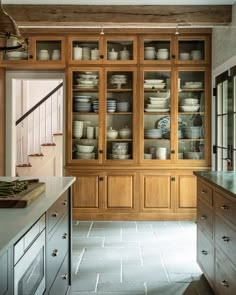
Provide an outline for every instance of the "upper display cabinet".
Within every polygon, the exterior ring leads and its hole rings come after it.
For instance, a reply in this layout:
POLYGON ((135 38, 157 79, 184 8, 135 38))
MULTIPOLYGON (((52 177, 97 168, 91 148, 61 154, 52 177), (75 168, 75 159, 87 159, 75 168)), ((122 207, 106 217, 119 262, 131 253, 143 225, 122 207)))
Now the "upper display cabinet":
POLYGON ((76 37, 71 36, 69 39, 69 63, 72 64, 102 64, 132 64, 137 63, 137 37, 121 36, 116 36, 108 37, 110 36, 99 37, 101 36, 96 37, 92 36, 84 37, 76 37))

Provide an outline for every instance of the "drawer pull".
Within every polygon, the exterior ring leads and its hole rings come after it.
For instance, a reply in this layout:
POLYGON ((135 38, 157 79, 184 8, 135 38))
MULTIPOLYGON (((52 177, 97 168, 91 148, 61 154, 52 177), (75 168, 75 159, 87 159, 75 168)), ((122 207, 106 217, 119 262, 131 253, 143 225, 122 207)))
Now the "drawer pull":
POLYGON ((206 220, 207 218, 207 216, 206 215, 202 215, 201 218, 202 220, 206 220))
POLYGON ((228 285, 227 281, 223 280, 222 282, 221 280, 221 285, 223 285, 223 286, 228 288, 229 287, 229 283, 228 285))
POLYGON ((52 217, 58 217, 58 213, 57 212, 53 212, 55 213, 52 213, 52 217))
POLYGON ((67 280, 68 276, 68 274, 66 273, 61 276, 62 280, 67 280))
POLYGON ((205 250, 203 250, 201 251, 203 255, 207 255, 209 253, 205 250))
POLYGON ((52 253, 53 258, 54 257, 58 256, 59 252, 57 249, 54 249, 52 253))
POLYGON ((66 239, 68 235, 67 233, 64 233, 62 237, 62 239, 66 239))
POLYGON ((224 206, 221 206, 221 209, 226 211, 230 208, 226 205, 222 205, 224 206))
POLYGON ((66 201, 67 200, 63 201, 63 203, 61 204, 66 205, 69 203, 66 201))
POLYGON ((208 192, 206 190, 202 189, 201 192, 202 194, 206 194, 208 192))
POLYGON ((228 242, 230 241, 229 237, 225 236, 223 236, 222 239, 223 241, 228 242))

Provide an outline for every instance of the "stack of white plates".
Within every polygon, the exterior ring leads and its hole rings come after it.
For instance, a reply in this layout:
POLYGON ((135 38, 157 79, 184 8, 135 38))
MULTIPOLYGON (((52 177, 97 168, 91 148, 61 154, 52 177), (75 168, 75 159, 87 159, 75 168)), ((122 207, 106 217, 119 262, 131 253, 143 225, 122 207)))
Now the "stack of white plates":
POLYGON ((93 111, 97 113, 99 109, 99 100, 94 100, 92 104, 93 110, 93 111))
POLYGON ((180 111, 187 112, 197 112, 199 110, 200 106, 198 103, 198 99, 194 98, 185 98, 181 101, 180 106, 180 111))
POLYGON ((149 139, 150 138, 162 138, 162 131, 163 130, 159 129, 155 128, 157 129, 145 129, 144 132, 144 137, 149 139))
POLYGON ((120 75, 116 74, 114 75, 112 75, 110 79, 110 83, 115 85, 118 87, 116 88, 121 88, 122 83, 123 84, 126 84, 127 82, 127 75, 119 74, 120 75))
POLYGON ((107 102, 107 112, 115 112, 116 110, 116 100, 108 99, 107 102))
POLYGON ((155 79, 145 79, 144 82, 144 89, 163 89, 166 85, 166 83, 162 82, 165 80, 155 79))
POLYGON ((73 121, 73 137, 76 138, 81 138, 83 135, 83 121, 73 121))
POLYGON ((76 80, 78 84, 73 86, 76 88, 96 88, 98 84, 98 78, 97 80, 98 75, 96 73, 92 72, 84 72, 80 74, 79 73, 79 78, 77 79, 76 80))
POLYGON ((185 84, 181 87, 184 89, 199 89, 203 88, 203 83, 200 81, 196 82, 185 82, 185 84))
POLYGON ((125 112, 129 111, 129 102, 124 102, 126 101, 122 102, 117 102, 117 111, 120 112, 125 112))
POLYGON ((90 112, 91 110, 91 102, 74 102, 74 111, 79 112, 90 112))
POLYGON ((112 145, 112 154, 109 154, 109 158, 112 159, 121 159, 119 160, 129 159, 132 157, 130 156, 132 155, 128 154, 128 143, 126 142, 113 142, 112 145))
POLYGON ((74 95, 73 98, 73 102, 90 102, 91 96, 84 96, 78 95, 74 95))
POLYGON ((149 97, 148 102, 146 105, 145 111, 148 112, 168 112, 169 110, 169 98, 165 97, 149 97))

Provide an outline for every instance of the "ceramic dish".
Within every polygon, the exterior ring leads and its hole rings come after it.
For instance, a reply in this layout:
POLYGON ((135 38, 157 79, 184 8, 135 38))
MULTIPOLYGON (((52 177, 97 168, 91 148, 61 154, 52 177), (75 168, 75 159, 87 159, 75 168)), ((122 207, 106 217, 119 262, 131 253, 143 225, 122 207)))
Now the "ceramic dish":
POLYGON ((171 109, 167 108, 165 109, 161 109, 159 108, 160 109, 156 109, 150 108, 152 109, 146 108, 145 107, 145 112, 167 112, 171 109))
MULTIPOLYGON (((171 124, 170 121, 170 116, 166 116, 162 118, 156 122, 156 128, 160 128, 161 129, 163 134, 165 134, 165 133, 170 131, 171 124)), ((186 122, 182 120, 183 119, 179 117, 178 120, 178 129, 181 130, 182 130, 183 127, 187 126, 187 123, 186 122)))

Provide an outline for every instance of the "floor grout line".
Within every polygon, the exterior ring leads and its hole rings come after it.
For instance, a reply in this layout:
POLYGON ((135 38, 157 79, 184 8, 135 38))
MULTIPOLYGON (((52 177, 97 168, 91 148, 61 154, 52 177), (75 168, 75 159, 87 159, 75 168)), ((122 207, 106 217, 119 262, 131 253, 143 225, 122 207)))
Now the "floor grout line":
POLYGON ((97 292, 97 289, 100 276, 98 272, 97 277, 97 278, 95 286, 95 292, 97 292))
POLYGON ((75 273, 76 275, 78 273, 79 267, 81 263, 82 259, 83 256, 86 248, 83 248, 82 253, 80 255, 78 263, 76 268, 75 273))
POLYGON ((124 282, 123 281, 123 261, 121 258, 121 262, 120 275, 120 283, 124 282))
POLYGON ((161 262, 165 273, 167 277, 169 284, 171 282, 170 279, 168 272, 165 265, 164 258, 162 255, 162 253, 158 255, 160 255, 161 262))
POLYGON ((92 222, 88 231, 87 238, 89 237, 91 229, 92 229, 93 223, 94 222, 92 222))

